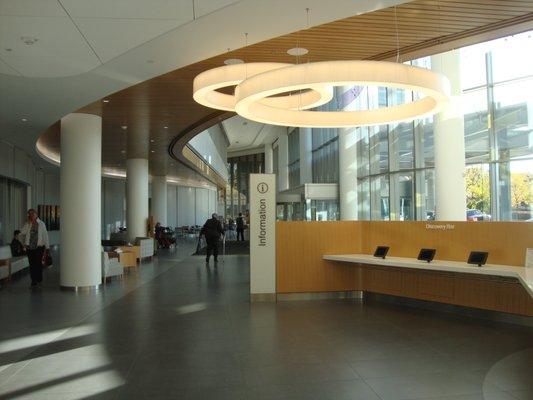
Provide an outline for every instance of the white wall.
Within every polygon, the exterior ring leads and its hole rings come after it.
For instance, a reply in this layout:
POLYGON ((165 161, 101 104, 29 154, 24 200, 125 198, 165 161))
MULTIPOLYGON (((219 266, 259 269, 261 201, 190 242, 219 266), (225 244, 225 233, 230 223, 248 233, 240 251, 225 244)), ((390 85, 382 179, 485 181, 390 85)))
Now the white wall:
POLYGON ((202 132, 191 139, 188 143, 202 158, 226 180, 228 176, 226 161, 227 163, 227 145, 224 132, 223 132, 218 124, 202 132))
POLYGON ((167 207, 167 217, 168 225, 172 227, 189 225, 203 225, 213 212, 218 212, 217 195, 217 191, 203 188, 185 187, 181 186, 169 185, 167 195, 168 202, 167 207))
POLYGON ((173 185, 167 185, 167 222, 168 226, 174 227, 178 226, 178 222, 177 191, 177 187, 173 185))

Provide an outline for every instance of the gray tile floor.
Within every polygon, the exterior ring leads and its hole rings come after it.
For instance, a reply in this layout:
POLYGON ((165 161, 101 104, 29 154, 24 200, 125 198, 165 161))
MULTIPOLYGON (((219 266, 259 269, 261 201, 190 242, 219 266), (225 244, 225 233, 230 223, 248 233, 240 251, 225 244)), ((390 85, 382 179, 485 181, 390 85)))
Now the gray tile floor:
POLYGON ((414 399, 453 400, 533 400, 533 331, 525 328, 376 303, 366 304, 350 301, 321 301, 250 304, 248 300, 248 256, 229 256, 216 268, 206 269, 203 257, 190 257, 196 243, 181 243, 176 251, 163 254, 120 281, 112 281, 98 294, 77 294, 58 291, 57 268, 47 271, 43 291, 29 292, 27 275, 0 291, 0 399, 330 399, 387 400, 414 399))

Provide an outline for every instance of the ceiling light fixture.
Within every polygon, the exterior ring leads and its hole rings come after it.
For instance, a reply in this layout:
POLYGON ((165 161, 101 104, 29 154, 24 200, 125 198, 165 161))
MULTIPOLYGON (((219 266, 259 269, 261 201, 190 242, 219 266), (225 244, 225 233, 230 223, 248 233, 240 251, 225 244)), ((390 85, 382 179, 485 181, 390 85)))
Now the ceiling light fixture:
POLYGON ((168 126, 165 126, 162 128, 167 129, 168 129, 168 126))
POLYGON ((375 61, 328 61, 296 65, 286 68, 266 72, 249 78, 238 85, 235 92, 236 102, 235 111, 243 117, 258 122, 275 125, 303 127, 340 127, 378 125, 406 121, 431 115, 439 112, 448 101, 450 90, 449 80, 443 75, 426 69, 398 63, 375 61), (294 110, 265 104, 265 99, 282 93, 334 86, 374 86, 394 88, 413 91, 422 95, 418 100, 389 107, 356 111, 306 111, 302 109, 294 110))
POLYGON ((23 117, 22 119, 21 117, 21 122, 27 122, 28 120, 28 118, 23 117))
MULTIPOLYGON (((236 99, 234 95, 221 93, 217 90, 238 85, 246 79, 270 71, 279 70, 294 66, 293 64, 265 62, 263 63, 255 63, 237 64, 224 66, 205 71, 196 76, 193 82, 193 97, 195 101, 207 107, 213 108, 226 111, 235 111, 236 99)), ((291 110, 296 109, 306 109, 316 107, 329 102, 333 96, 333 92, 331 87, 317 85, 309 90, 299 94, 298 96, 292 95, 284 95, 276 97, 262 99, 261 103, 267 106, 291 110)))
POLYGON ((109 103, 109 99, 103 99, 102 102, 105 103, 109 103))
POLYGON ((288 50, 287 49, 287 54, 291 55, 292 56, 301 56, 305 55, 309 53, 309 50, 305 48, 299 47, 295 47, 288 50))
POLYGON ((128 126, 127 128, 127 125, 123 125, 122 124, 121 129, 126 130, 127 130, 128 126))
POLYGON ((224 64, 227 65, 243 64, 245 62, 241 59, 235 58, 232 58, 224 60, 224 64))

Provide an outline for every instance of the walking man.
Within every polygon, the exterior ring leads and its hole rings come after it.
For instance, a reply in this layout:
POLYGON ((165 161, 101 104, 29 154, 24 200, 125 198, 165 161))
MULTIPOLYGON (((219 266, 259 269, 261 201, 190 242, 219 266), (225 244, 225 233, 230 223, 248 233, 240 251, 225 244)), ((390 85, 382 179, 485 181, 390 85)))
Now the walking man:
POLYGON ((217 263, 218 259, 218 250, 219 242, 221 235, 224 235, 224 230, 220 222, 216 213, 213 213, 211 218, 206 221, 202 229, 200 234, 205 236, 207 244, 207 248, 206 263, 209 263, 210 257, 212 253, 214 257, 214 262, 217 263))

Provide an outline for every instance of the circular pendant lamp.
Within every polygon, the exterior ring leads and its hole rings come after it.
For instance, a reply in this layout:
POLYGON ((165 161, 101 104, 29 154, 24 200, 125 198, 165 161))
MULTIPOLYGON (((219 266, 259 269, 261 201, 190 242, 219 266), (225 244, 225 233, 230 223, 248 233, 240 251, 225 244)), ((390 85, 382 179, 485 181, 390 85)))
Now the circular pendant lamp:
MULTIPOLYGON (((193 97, 195 101, 207 107, 227 111, 235 111, 236 100, 234 95, 222 93, 218 89, 228 88, 239 84, 243 81, 256 75, 292 66, 293 64, 285 63, 265 62, 252 63, 232 64, 216 68, 203 72, 196 76, 193 82, 193 97)), ((326 86, 322 86, 297 95, 283 95, 275 97, 260 99, 258 103, 277 109, 284 109, 288 110, 313 108, 328 103, 333 97, 333 91, 331 87, 326 86)))
POLYGON ((426 69, 398 63, 374 61, 328 61, 296 65, 259 74, 245 80, 238 85, 235 92, 236 102, 235 110, 240 115, 251 120, 268 124, 286 126, 328 128, 388 124, 422 118, 439 112, 448 101, 450 90, 450 83, 445 76, 426 69), (269 97, 290 91, 307 90, 317 90, 325 86, 374 86, 395 88, 416 92, 420 95, 418 100, 411 102, 388 107, 356 111, 308 111, 301 109, 296 110, 272 106, 263 101, 269 97))

